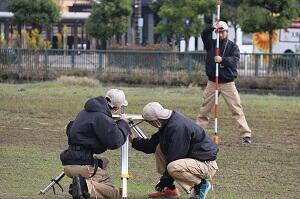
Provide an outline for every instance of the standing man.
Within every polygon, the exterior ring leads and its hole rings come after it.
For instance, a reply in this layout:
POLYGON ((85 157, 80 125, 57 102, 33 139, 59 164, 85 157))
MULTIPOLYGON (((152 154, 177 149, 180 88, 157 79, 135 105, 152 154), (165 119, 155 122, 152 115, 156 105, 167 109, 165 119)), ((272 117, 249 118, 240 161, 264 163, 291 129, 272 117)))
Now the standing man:
POLYGON ((61 153, 60 158, 64 167, 64 171, 67 176, 74 179, 70 191, 74 199, 101 198, 120 198, 120 190, 113 185, 107 172, 106 167, 108 160, 104 158, 96 160, 94 159, 93 154, 100 154, 109 149, 116 149, 122 146, 125 142, 127 138, 129 130, 128 122, 126 118, 122 118, 116 122, 112 119, 112 115, 120 110, 122 106, 127 106, 128 102, 126 101, 124 92, 117 89, 111 89, 106 93, 105 97, 100 96, 88 100, 85 104, 84 108, 77 116, 74 121, 70 122, 67 128, 68 143, 70 147, 61 153), (93 170, 95 166, 97 169, 93 170))
POLYGON ((216 158, 218 150, 218 147, 204 131, 202 128, 197 125, 191 120, 180 113, 163 108, 158 102, 151 102, 144 107, 142 115, 145 120, 154 127, 158 128, 158 131, 152 135, 150 139, 136 138, 130 132, 129 139, 132 143, 132 147, 145 153, 155 153, 156 163, 158 172, 162 175, 159 182, 155 187, 156 192, 148 195, 151 197, 178 197, 179 195, 174 183, 175 180, 188 193, 194 188, 194 196, 190 199, 204 199, 211 188, 211 184, 207 179, 212 178, 218 169, 216 158))
POLYGON ((215 72, 216 63, 219 63, 219 93, 223 96, 225 101, 233 115, 234 118, 238 124, 238 127, 243 143, 251 144, 251 131, 248 125, 244 115, 239 94, 236 88, 234 80, 237 76, 237 67, 240 57, 240 52, 238 46, 234 43, 228 39, 228 25, 223 21, 219 21, 214 24, 209 26, 205 28, 201 35, 204 45, 205 50, 207 51, 206 64, 206 73, 208 77, 208 82, 203 94, 203 100, 199 115, 198 116, 196 122, 199 125, 203 128, 207 128, 209 120, 209 115, 215 103, 214 99, 215 95, 215 83, 216 70, 215 72), (220 56, 215 56, 216 43, 216 39, 213 39, 212 36, 213 31, 218 32, 220 37, 220 56))

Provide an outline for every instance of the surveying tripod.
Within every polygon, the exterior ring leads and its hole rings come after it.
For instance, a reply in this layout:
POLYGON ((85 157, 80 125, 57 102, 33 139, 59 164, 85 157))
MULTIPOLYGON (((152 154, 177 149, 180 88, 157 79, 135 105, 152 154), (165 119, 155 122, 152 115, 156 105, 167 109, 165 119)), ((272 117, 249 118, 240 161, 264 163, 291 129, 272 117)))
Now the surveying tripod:
MULTIPOLYGON (((126 140, 126 141, 122 147, 121 148, 122 167, 121 174, 123 187, 122 188, 122 198, 126 199, 128 194, 127 191, 127 182, 129 178, 128 169, 128 136, 126 140)), ((136 134, 140 137, 143 138, 147 138, 143 132, 138 126, 138 124, 142 123, 144 120, 141 115, 133 114, 124 114, 124 115, 129 121, 129 125, 130 129, 133 129, 136 134)), ((43 189, 42 190, 41 189, 39 194, 42 195, 49 191, 52 187, 53 193, 56 194, 55 189, 55 185, 59 186, 62 192, 63 192, 63 187, 58 183, 64 178, 65 174, 66 173, 62 172, 54 179, 51 179, 50 183, 43 189)), ((121 115, 112 115, 113 119, 116 120, 120 119, 121 115)))

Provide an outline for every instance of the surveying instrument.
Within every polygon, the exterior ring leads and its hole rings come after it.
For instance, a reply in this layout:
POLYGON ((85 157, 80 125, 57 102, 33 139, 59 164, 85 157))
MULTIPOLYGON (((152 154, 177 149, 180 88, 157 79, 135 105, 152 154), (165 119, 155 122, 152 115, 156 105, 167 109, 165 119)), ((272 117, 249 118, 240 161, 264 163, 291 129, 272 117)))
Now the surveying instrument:
MULTIPOLYGON (((129 178, 130 176, 128 172, 128 155, 129 143, 128 136, 124 144, 122 145, 121 150, 121 169, 122 189, 122 197, 123 199, 127 199, 128 195, 128 191, 127 187, 129 178)), ((138 124, 142 123, 144 120, 142 116, 137 114, 124 114, 124 107, 122 107, 121 114, 119 115, 112 115, 113 120, 118 120, 122 117, 120 116, 127 118, 129 121, 129 128, 134 130, 135 133, 141 138, 147 138, 143 132, 138 126, 138 124)), ((52 187, 53 193, 56 194, 55 189, 55 185, 56 185, 60 188, 62 192, 64 191, 62 186, 61 186, 59 182, 64 178, 65 174, 63 171, 55 178, 53 180, 52 178, 50 182, 44 189, 40 190, 40 195, 42 195, 49 191, 52 187)))

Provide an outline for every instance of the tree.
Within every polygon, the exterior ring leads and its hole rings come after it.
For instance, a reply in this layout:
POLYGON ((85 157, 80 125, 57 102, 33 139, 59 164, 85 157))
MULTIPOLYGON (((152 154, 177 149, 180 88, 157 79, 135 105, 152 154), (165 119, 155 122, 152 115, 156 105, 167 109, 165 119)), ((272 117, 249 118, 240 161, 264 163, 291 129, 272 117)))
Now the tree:
MULTIPOLYGON (((215 0, 158 0, 153 4, 152 8, 158 15, 161 19, 155 28, 155 30, 157 33, 165 35, 172 38, 172 43, 174 43, 176 39, 183 37, 186 42, 188 44, 188 39, 192 36, 198 36, 201 32, 203 28, 203 18, 201 17, 205 14, 211 14, 215 7, 215 0)), ((189 49, 187 44, 186 49, 189 49)))
POLYGON ((234 42, 236 43, 237 32, 238 26, 239 28, 238 21, 238 8, 242 2, 242 0, 224 0, 222 1, 221 10, 221 17, 223 21, 223 19, 226 21, 230 21, 234 29, 234 42))
POLYGON ((31 25, 33 29, 37 28, 40 33, 43 28, 47 28, 56 23, 60 20, 60 15, 58 6, 51 0, 10 0, 8 1, 7 2, 7 10, 13 13, 14 13, 14 15, 13 22, 18 25, 31 25))
POLYGON ((241 26, 243 32, 249 33, 262 32, 267 32, 269 36, 269 52, 270 54, 269 59, 269 63, 268 72, 270 72, 272 68, 272 50, 273 32, 278 29, 287 28, 291 25, 293 19, 297 18, 298 14, 298 0, 255 0, 247 1, 245 0, 239 10, 239 17, 238 21, 241 26))
POLYGON ((92 3, 92 9, 91 14, 87 22, 87 32, 92 36, 97 39, 101 39, 106 40, 115 35, 115 36, 120 37, 126 30, 127 26, 128 18, 131 14, 132 10, 131 4, 131 0, 102 0, 100 1, 96 1, 92 3))

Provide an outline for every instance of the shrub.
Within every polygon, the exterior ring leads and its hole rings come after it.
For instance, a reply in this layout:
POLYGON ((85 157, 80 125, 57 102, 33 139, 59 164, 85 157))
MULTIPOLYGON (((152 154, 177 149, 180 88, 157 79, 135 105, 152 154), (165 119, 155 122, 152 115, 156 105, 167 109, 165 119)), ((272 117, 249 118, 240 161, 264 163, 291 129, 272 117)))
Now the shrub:
POLYGON ((98 80, 94 78, 86 77, 70 76, 61 76, 56 80, 59 82, 65 84, 74 85, 91 86, 99 86, 100 84, 99 80, 98 80))
POLYGON ((293 89, 297 86, 295 86, 295 81, 292 79, 283 78, 277 77, 239 77, 236 81, 237 87, 245 89, 255 89, 272 90, 276 90, 293 89))

